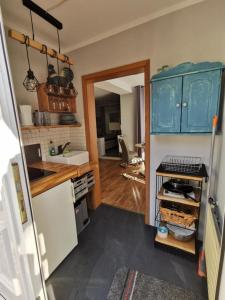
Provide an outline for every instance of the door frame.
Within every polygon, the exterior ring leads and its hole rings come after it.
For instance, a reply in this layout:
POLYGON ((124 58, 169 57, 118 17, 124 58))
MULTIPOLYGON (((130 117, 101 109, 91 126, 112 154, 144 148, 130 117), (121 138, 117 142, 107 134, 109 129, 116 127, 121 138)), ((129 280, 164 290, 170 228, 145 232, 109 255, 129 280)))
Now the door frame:
POLYGON ((145 224, 150 224, 150 155, 150 59, 141 61, 97 72, 82 76, 83 101, 85 125, 87 149, 89 152, 90 161, 94 162, 95 166, 94 170, 96 183, 92 194, 93 198, 92 205, 95 210, 101 203, 101 193, 100 180, 98 156, 97 141, 96 118, 94 87, 94 83, 121 77, 133 75, 140 73, 144 73, 144 83, 145 115, 145 167, 146 176, 145 211, 145 224))

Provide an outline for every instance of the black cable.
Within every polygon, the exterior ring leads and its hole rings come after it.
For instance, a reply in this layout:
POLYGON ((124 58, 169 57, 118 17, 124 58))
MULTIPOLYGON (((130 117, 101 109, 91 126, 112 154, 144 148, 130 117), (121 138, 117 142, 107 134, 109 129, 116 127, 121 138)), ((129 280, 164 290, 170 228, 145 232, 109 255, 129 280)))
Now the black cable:
POLYGON ((32 13, 30 9, 30 17, 31 21, 32 33, 33 41, 35 36, 34 33, 34 27, 33 22, 32 13))
POLYGON ((58 55, 56 59, 57 59, 57 64, 58 78, 58 85, 60 85, 59 72, 59 64, 58 55))
POLYGON ((57 29, 58 45, 59 47, 59 55, 61 52, 61 48, 60 41, 59 30, 57 29))
MULTIPOLYGON (((53 53, 54 54, 50 55, 51 57, 56 58, 57 62, 57 66, 58 76, 59 74, 59 66, 58 55, 56 50, 52 49, 53 53)), ((58 77, 58 85, 59 83, 59 75, 58 77)))
MULTIPOLYGON (((58 51, 60 55, 61 49, 60 40, 59 31, 57 28, 58 45, 59 49, 58 47, 59 50, 58 51)), ((59 65, 58 54, 56 58, 57 59, 57 63, 58 75, 58 85, 60 85, 59 72, 59 65)))
POLYGON ((48 66, 49 64, 47 50, 46 52, 46 57, 47 71, 49 75, 48 66))
POLYGON ((29 70, 31 69, 30 66, 30 62, 28 50, 29 44, 29 37, 24 35, 24 43, 26 47, 26 53, 28 62, 29 70))
POLYGON ((46 60, 47 68, 47 72, 49 75, 48 68, 49 63, 48 59, 47 46, 43 44, 42 43, 42 48, 40 52, 41 53, 46 55, 46 60))

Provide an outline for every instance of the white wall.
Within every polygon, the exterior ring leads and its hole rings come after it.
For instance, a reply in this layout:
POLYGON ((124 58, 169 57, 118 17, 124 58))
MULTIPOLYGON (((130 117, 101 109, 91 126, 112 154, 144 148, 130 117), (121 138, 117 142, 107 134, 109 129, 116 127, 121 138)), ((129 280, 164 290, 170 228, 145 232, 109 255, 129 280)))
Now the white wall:
POLYGON ((123 136, 124 134, 128 148, 131 151, 135 151, 135 147, 134 146, 136 142, 137 116, 137 106, 136 99, 134 93, 130 94, 121 95, 120 97, 121 117, 121 131, 123 136))
MULTIPOLYGON (((76 85, 79 91, 78 102, 78 112, 81 118, 83 118, 81 79, 82 75, 126 64, 145 59, 151 59, 151 75, 153 75, 160 66, 168 64, 172 66, 182 62, 189 61, 197 62, 202 61, 225 61, 225 37, 224 33, 225 23, 224 13, 225 9, 225 0, 209 0, 204 2, 157 19, 86 47, 73 51, 70 55, 76 62, 76 72, 77 76, 76 85)), ((174 154, 199 155, 204 157, 205 161, 208 162, 210 140, 210 136, 184 136, 151 136, 151 222, 153 225, 154 215, 155 171, 155 169, 165 154, 169 153, 174 154)))

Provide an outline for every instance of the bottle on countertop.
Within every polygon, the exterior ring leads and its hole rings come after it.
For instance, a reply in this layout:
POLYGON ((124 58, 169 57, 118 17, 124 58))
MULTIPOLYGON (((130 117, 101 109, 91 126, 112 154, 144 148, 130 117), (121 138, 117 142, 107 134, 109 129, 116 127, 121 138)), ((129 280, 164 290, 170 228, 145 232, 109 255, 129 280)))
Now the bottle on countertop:
POLYGON ((52 156, 56 155, 56 152, 54 142, 51 140, 49 143, 49 152, 50 156, 52 156))

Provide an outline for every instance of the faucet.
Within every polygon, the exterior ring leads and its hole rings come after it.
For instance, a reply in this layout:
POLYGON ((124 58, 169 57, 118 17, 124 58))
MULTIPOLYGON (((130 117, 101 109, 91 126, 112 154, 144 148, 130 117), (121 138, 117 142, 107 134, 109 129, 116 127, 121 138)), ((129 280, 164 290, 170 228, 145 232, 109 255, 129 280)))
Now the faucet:
POLYGON ((66 142, 68 143, 65 143, 64 147, 63 145, 59 145, 58 148, 58 154, 63 154, 65 150, 71 143, 70 142, 66 142))

